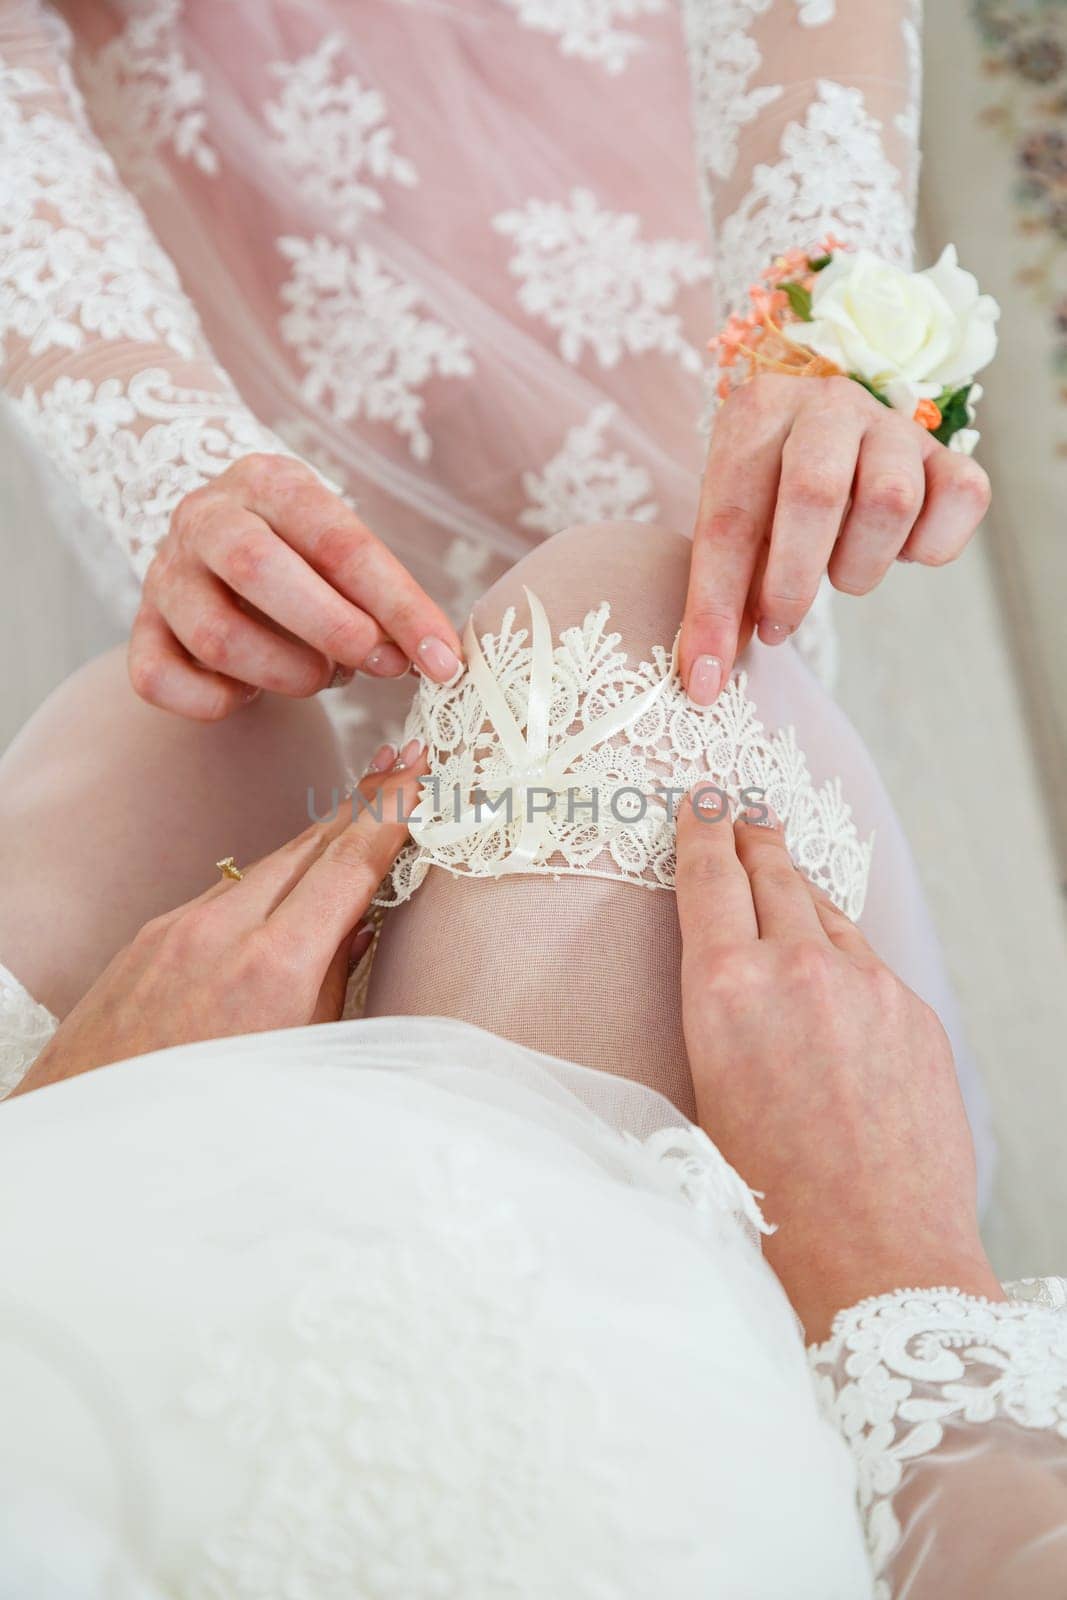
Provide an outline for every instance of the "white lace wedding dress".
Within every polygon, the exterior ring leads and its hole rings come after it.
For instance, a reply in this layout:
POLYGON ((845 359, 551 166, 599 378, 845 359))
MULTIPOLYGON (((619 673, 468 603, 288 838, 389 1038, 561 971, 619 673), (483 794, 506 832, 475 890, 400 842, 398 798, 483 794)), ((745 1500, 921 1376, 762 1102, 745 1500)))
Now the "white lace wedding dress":
MULTIPOLYGON (((649 1088, 529 1052, 456 1021, 394 1017, 188 1048, 116 1066, 12 1102, 0 1114, 0 1589, 3 1600, 273 1600, 736 1597, 1063 1595, 1067 1525, 1067 1316, 1058 1279, 1028 1286, 1029 1301, 986 1305, 946 1291, 903 1292, 847 1311, 806 1364, 795 1320, 757 1249, 757 1202, 702 1134, 649 1088)), ((919 54, 916 6, 820 0, 366 0, 357 17, 337 0, 72 0, 0 2, 0 346, 10 413, 47 464, 64 524, 117 604, 129 605, 177 500, 248 450, 294 449, 312 460, 457 616, 524 549, 566 524, 624 516, 689 528, 703 454, 701 348, 719 318, 776 251, 831 230, 903 261, 910 258, 919 54)), ((0 968, 0 1075, 10 1088, 53 1029, 54 1021, 0 968)), ((359 706, 369 725, 399 708, 368 684, 359 706)), ((853 823, 842 813, 830 832, 855 864, 853 823)))

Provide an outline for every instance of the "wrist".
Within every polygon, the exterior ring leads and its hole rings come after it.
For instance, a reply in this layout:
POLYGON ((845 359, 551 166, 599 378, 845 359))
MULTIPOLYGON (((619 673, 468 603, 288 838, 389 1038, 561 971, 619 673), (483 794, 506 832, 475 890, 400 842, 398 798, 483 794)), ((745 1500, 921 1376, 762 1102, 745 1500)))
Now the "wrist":
POLYGON ((964 1244, 932 1250, 902 1246, 888 1252, 871 1251, 852 1258, 791 1257, 786 1263, 771 1260, 802 1323, 808 1343, 825 1339, 838 1312, 873 1297, 909 1289, 948 1287, 982 1298, 1002 1301, 1006 1296, 979 1239, 964 1244))

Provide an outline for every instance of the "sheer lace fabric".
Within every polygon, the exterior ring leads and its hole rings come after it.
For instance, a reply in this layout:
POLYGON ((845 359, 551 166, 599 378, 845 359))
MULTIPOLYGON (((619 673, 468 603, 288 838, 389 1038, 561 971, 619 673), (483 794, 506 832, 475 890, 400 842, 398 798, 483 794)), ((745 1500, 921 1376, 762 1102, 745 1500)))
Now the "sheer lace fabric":
POLYGON ((858 1305, 838 1316, 829 1341, 811 1350, 810 1359, 827 1411, 851 1444, 859 1467, 859 1499, 880 1600, 899 1595, 921 1600, 1010 1600, 1016 1595, 1051 1600, 1067 1591, 1067 1281, 1047 1278, 1007 1286, 1011 1299, 1000 1304, 978 1300, 952 1289, 905 1290, 858 1305))
POLYGON ((894 0, 869 17, 827 0, 704 0, 678 8, 666 1, 370 0, 357 21, 339 0, 63 0, 6 0, 0 11, 0 121, 6 202, 0 209, 0 343, 5 388, 28 431, 92 514, 73 523, 83 545, 101 524, 142 574, 180 496, 250 449, 293 448, 318 465, 460 620, 486 584, 543 536, 577 522, 621 516, 690 528, 703 452, 703 347, 724 302, 734 302, 769 254, 830 228, 903 257, 910 251, 918 42, 912 0, 894 0), (714 214, 710 236, 700 209, 701 186, 714 214))

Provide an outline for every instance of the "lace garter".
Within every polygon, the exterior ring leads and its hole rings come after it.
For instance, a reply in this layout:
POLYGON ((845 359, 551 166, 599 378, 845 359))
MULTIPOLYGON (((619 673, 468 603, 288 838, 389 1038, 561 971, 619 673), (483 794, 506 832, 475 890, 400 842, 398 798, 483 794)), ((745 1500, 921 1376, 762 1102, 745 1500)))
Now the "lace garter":
POLYGON ((515 608, 507 609, 498 632, 478 637, 469 621, 465 636, 468 670, 444 687, 423 677, 403 734, 426 742, 430 771, 411 821, 413 840, 401 853, 376 898, 381 906, 408 900, 434 865, 459 876, 492 877, 514 872, 619 878, 651 888, 672 888, 675 880, 675 818, 684 794, 698 783, 720 790, 722 813, 767 805, 782 820, 789 849, 798 867, 854 920, 863 908, 872 844, 861 840, 836 778, 816 789, 791 727, 769 735, 746 694, 747 676, 739 671, 710 708, 695 707, 682 689, 671 653, 656 645, 651 660, 630 668, 618 633, 608 631, 610 604, 590 610, 581 626, 565 629, 554 647, 545 607, 526 589, 532 628, 517 628, 515 608))

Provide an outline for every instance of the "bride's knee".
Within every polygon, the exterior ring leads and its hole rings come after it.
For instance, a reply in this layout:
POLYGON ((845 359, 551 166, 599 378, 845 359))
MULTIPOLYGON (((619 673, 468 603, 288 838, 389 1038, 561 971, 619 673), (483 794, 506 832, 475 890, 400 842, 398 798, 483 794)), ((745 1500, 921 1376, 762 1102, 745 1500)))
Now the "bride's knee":
POLYGON ((600 574, 621 569, 622 576, 631 568, 662 567, 687 561, 691 544, 685 536, 661 524, 623 519, 615 519, 571 525, 547 541, 536 553, 548 562, 565 566, 576 560, 584 567, 592 565, 600 574))
POLYGON ((661 525, 616 519, 571 526, 541 544, 494 584, 474 609, 474 623, 479 628, 495 627, 509 605, 525 613, 524 587, 541 598, 556 629, 580 623, 587 611, 607 601, 617 621, 628 620, 641 632, 668 633, 672 639, 684 605, 691 544, 687 538, 661 525))

